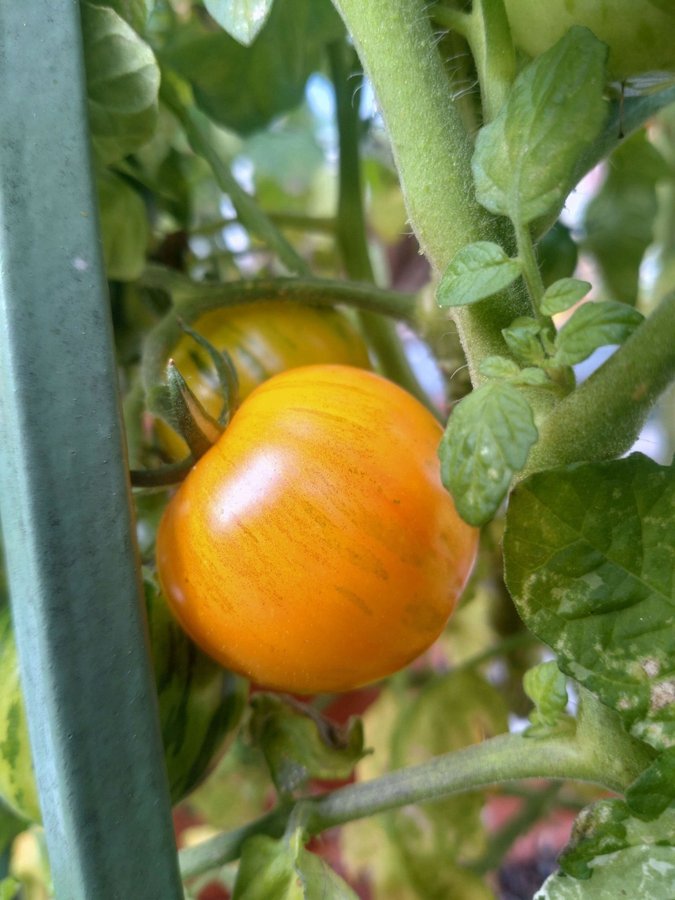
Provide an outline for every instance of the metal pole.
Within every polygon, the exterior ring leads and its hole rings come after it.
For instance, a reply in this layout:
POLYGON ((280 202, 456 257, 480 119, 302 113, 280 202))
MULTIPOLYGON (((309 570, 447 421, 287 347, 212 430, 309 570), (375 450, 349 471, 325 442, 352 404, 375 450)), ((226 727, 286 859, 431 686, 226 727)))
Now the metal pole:
POLYGON ((78 0, 39 0, 23 3, 1 1, 0 11, 0 502, 9 582, 34 759, 55 889, 59 900, 107 900, 111 898, 182 899, 136 558, 107 294, 103 275, 88 138, 78 0))

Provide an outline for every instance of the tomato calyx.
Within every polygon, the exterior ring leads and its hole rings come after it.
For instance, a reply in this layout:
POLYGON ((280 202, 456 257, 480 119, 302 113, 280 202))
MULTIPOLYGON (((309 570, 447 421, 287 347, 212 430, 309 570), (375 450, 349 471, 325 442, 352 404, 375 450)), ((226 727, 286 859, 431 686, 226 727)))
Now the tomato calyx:
POLYGON ((130 474, 132 485, 136 487, 154 487, 170 485, 183 480, 197 460, 201 458, 214 444, 227 426, 237 403, 238 377, 233 363, 227 351, 219 352, 207 339, 178 318, 179 327, 207 352, 216 370, 223 402, 218 418, 214 420, 190 388, 173 359, 169 359, 166 369, 166 384, 159 386, 152 391, 153 406, 173 429, 183 438, 191 452, 183 461, 148 470, 132 470, 130 474))

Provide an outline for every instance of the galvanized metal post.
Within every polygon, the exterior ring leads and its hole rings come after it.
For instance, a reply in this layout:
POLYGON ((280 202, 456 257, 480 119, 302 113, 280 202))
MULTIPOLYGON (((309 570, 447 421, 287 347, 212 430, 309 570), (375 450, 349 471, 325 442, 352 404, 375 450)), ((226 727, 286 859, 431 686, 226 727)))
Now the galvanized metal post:
POLYGON ((138 574, 107 297, 103 275, 88 140, 78 0, 33 0, 29 3, 0 2, 0 506, 14 618, 36 770, 56 894, 61 900, 105 900, 109 898, 182 899, 138 574))

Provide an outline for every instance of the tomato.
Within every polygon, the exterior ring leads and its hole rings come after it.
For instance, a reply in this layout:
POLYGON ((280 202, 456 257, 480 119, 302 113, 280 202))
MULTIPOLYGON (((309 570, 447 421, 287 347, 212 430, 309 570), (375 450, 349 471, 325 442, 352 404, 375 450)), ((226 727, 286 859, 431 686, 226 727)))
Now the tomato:
POLYGON ((410 662, 436 639, 451 614, 473 565, 478 533, 460 519, 440 480, 437 450, 443 432, 433 416, 404 390, 374 373, 344 366, 309 366, 282 373, 259 386, 240 407, 224 434, 195 466, 164 511, 156 541, 159 578, 175 615, 199 646, 224 665, 269 688, 303 694, 344 691, 381 679, 410 662))
POLYGON ((638 74, 656 70, 672 70, 675 66, 675 4, 667 10, 667 3, 660 0, 544 0, 504 0, 515 44, 530 56, 538 56, 557 42, 572 25, 584 25, 610 47, 609 72, 612 79, 622 80, 638 74))
MULTIPOLYGON (((202 780, 233 738, 245 707, 248 688, 244 680, 216 665, 196 648, 176 623, 154 585, 149 582, 145 585, 154 673, 158 692, 160 723, 171 796, 176 803, 202 780)), ((9 618, 9 608, 0 608, 0 799, 27 821, 40 821, 40 814, 28 736, 27 724, 19 676, 17 653, 9 618)))
MULTIPOLYGON (((307 364, 330 362, 369 368, 368 352, 362 337, 346 316, 335 310, 291 303, 270 302, 218 309, 200 316, 192 327, 221 352, 226 351, 231 357, 239 378, 239 399, 243 400, 261 382, 282 371, 307 364)), ((216 372, 207 352, 186 334, 180 341, 172 354, 174 361, 193 392, 208 412, 216 419, 220 413, 223 402, 216 372)), ((183 458, 187 452, 186 444, 167 424, 158 420, 157 433, 163 448, 174 459, 183 458)))

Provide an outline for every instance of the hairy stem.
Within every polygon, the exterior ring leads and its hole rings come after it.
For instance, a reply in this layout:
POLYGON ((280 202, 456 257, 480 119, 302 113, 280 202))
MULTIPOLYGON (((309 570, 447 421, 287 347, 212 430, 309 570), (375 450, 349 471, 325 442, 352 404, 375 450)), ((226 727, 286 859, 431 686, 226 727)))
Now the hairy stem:
MULTIPOLYGON (((369 254, 364 209, 359 146, 361 122, 355 97, 358 96, 361 76, 353 49, 341 41, 329 45, 328 54, 335 91, 339 140, 339 187, 336 234, 346 272, 352 280, 374 282, 374 275, 369 254)), ((376 356, 383 373, 405 388, 431 410, 436 411, 410 365, 394 322, 375 312, 363 310, 358 315, 365 335, 376 356)))
MULTIPOLYGON (((410 219, 421 246, 437 273, 442 272, 457 251, 468 242, 491 239, 507 246, 512 242, 505 228, 475 201, 471 169, 472 141, 467 134, 452 96, 452 89, 436 47, 427 4, 421 0, 371 0, 366 4, 358 0, 334 0, 354 40, 362 62, 373 84, 388 130, 410 219)), ((479 380, 478 367, 484 357, 491 354, 508 355, 501 332, 515 317, 530 314, 529 306, 523 297, 514 294, 503 298, 499 304, 481 304, 457 310, 454 314, 474 383, 479 380)))
POLYGON ((543 295, 545 290, 541 275, 536 258, 532 239, 528 226, 516 224, 515 229, 519 257, 522 265, 523 277, 528 290, 534 311, 538 316, 543 295))
POLYGON ((150 333, 144 343, 141 376, 147 396, 153 387, 163 382, 165 366, 171 351, 182 335, 179 318, 190 324, 203 314, 212 310, 263 301, 270 301, 332 307, 341 304, 382 313, 395 317, 412 321, 415 315, 416 299, 414 295, 381 289, 369 284, 314 278, 260 278, 213 284, 194 282, 175 271, 156 266, 149 266, 140 280, 141 285, 162 290, 171 296, 173 307, 150 333))
POLYGON ((657 308, 626 341, 624 345, 585 382, 558 405, 540 426, 540 436, 521 478, 540 469, 582 461, 614 458, 628 451, 636 439, 655 401, 675 377, 675 293, 664 299, 657 308))
MULTIPOLYGON (((536 739, 510 734, 501 735, 464 749, 433 758, 428 762, 396 771, 370 781, 347 786, 317 798, 298 800, 304 807, 307 834, 313 835, 334 826, 410 804, 428 801, 501 783, 530 778, 568 779, 595 783, 614 791, 622 791, 650 764, 653 754, 651 750, 628 736, 616 722, 616 717, 605 722, 600 710, 598 727, 605 729, 605 740, 611 732, 611 755, 598 748, 599 736, 593 724, 597 711, 592 701, 585 721, 581 717, 576 735, 536 739)), ((257 833, 279 836, 293 808, 285 807, 235 831, 217 836, 196 847, 180 851, 180 866, 184 877, 193 876, 238 857, 245 838, 257 833)))

